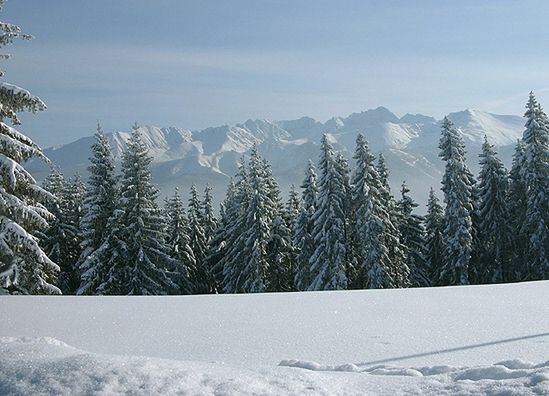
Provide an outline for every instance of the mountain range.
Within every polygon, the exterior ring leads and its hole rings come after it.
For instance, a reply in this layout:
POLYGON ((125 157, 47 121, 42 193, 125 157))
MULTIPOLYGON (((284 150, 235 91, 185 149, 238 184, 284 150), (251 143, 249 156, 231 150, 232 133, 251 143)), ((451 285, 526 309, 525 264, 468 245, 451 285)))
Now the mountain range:
MULTIPOLYGON (((400 118, 383 106, 344 117, 334 117, 323 123, 308 117, 284 121, 251 120, 232 126, 225 125, 193 131, 176 127, 140 126, 140 132, 154 159, 152 168, 153 180, 157 185, 162 195, 169 195, 177 185, 185 195, 192 183, 202 189, 207 182, 214 187, 216 200, 221 200, 230 177, 235 174, 239 158, 257 144, 259 151, 271 162, 274 174, 279 182, 283 193, 287 193, 291 183, 300 186, 308 159, 316 161, 319 155, 319 142, 323 133, 327 133, 334 147, 351 160, 357 133, 364 133, 374 153, 383 152, 390 171, 390 183, 394 194, 398 197, 401 183, 405 180, 411 190, 412 195, 423 207, 430 187, 439 188, 444 165, 438 156, 438 143, 440 135, 440 120, 420 114, 407 114, 400 118)), ((468 109, 448 115, 464 137, 468 162, 474 172, 478 172, 478 156, 485 134, 491 143, 495 145, 504 163, 509 167, 516 140, 521 138, 525 121, 521 116, 499 115, 468 109)), ((94 137, 83 137, 71 143, 44 149, 45 153, 67 176, 78 172, 85 176, 94 137)), ((107 134, 116 160, 120 159, 130 132, 117 131, 107 134)), ((26 167, 40 180, 49 171, 43 164, 33 161, 26 167)), ((418 212, 425 212, 421 206, 418 212)))

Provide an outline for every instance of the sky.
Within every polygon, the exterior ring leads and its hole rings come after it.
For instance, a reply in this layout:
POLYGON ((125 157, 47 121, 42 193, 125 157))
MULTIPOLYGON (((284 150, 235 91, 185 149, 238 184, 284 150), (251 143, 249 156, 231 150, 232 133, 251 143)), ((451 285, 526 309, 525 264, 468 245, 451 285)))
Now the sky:
POLYGON ((542 104, 549 108, 549 4, 545 1, 407 1, 241 0, 221 1, 199 0, 55 0, 8 0, 0 14, 2 20, 20 25, 23 31, 36 37, 30 41, 19 41, 3 51, 12 54, 12 59, 1 62, 6 75, 2 80, 26 88, 46 102, 48 111, 23 115, 21 130, 43 146, 63 144, 94 133, 98 120, 106 131, 129 130, 135 121, 144 125, 177 126, 193 130, 259 118, 278 120, 309 116, 321 121, 384 105, 399 116, 420 113, 441 118, 448 113, 470 108, 501 114, 523 114, 528 92, 533 90, 542 104))

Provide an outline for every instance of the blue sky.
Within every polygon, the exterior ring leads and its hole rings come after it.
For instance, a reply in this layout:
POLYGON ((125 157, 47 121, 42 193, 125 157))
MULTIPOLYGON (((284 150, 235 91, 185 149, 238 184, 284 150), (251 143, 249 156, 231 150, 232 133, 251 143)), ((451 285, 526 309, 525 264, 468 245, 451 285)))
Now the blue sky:
POLYGON ((534 90, 543 105, 549 109, 549 4, 543 1, 277 1, 75 0, 9 0, 2 11, 2 20, 18 24, 36 38, 28 42, 18 42, 7 50, 14 56, 2 65, 7 73, 4 80, 28 89, 48 103, 48 111, 35 115, 24 115, 22 130, 44 146, 71 141, 93 133, 98 119, 107 131, 129 129, 133 122, 198 129, 209 126, 242 122, 248 118, 289 119, 307 115, 323 121, 335 115, 346 115, 382 105, 401 116, 408 112, 432 115, 439 118, 450 112, 471 108, 505 114, 522 114, 529 90, 534 90))

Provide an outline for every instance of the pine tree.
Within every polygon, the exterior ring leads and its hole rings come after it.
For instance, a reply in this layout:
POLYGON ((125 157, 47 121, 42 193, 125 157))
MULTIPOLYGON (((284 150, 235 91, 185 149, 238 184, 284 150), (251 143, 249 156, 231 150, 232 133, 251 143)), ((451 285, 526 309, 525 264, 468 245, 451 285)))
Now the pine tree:
POLYGON ((530 93, 525 116, 527 120, 523 137, 525 145, 525 158, 522 173, 526 186, 527 209, 525 221, 523 227, 528 239, 527 244, 525 279, 532 280, 549 279, 549 233, 548 229, 549 219, 549 119, 536 99, 533 93, 530 93))
POLYGON ((346 259, 345 206, 347 197, 345 193, 345 175, 341 172, 343 168, 338 164, 336 156, 331 145, 328 140, 327 135, 323 135, 321 142, 321 151, 319 167, 321 173, 319 183, 319 193, 317 198, 316 211, 314 215, 314 225, 312 234, 314 239, 315 249, 314 253, 310 260, 312 281, 308 290, 338 290, 347 288, 347 277, 345 272, 347 267, 346 259))
POLYGON ((303 190, 302 195, 302 204, 293 229, 293 238, 292 240, 296 255, 294 283, 296 290, 303 291, 307 290, 312 281, 310 271, 310 259, 314 252, 314 240, 312 235, 314 224, 313 216, 316 210, 316 199, 318 191, 316 183, 316 175, 313 163, 309 160, 305 178, 301 186, 303 190))
MULTIPOLYGON (((225 217, 227 221, 225 228, 226 239, 223 241, 224 253, 217 265, 217 269, 222 269, 223 273, 223 291, 226 293, 239 293, 243 292, 241 278, 242 268, 242 264, 245 257, 244 252, 245 242, 242 236, 245 230, 247 217, 247 209, 250 203, 251 197, 250 178, 248 172, 248 168, 244 158, 241 158, 239 165, 239 170, 236 176, 236 181, 233 194, 225 207, 225 217)), ((219 270, 214 269, 217 274, 219 270)))
POLYGON ((65 247, 63 256, 57 262, 61 269, 58 279, 58 283, 63 294, 68 294, 75 295, 80 284, 80 274, 77 263, 81 253, 81 246, 80 223, 82 216, 83 203, 85 192, 85 187, 77 173, 73 178, 65 181, 62 192, 61 201, 62 213, 62 220, 65 225, 64 242, 65 247))
POLYGON ((374 162, 375 158, 370 152, 367 141, 362 134, 358 134, 356 141, 356 147, 354 157, 356 164, 352 179, 352 203, 354 215, 354 220, 352 224, 353 239, 356 244, 355 251, 356 273, 352 288, 387 288, 396 287, 392 266, 389 255, 389 251, 385 243, 387 239, 385 235, 385 223, 388 217, 387 208, 383 205, 381 196, 383 188, 374 162))
POLYGON ((401 241, 405 248, 406 264, 410 270, 410 283, 412 287, 425 287, 430 286, 429 274, 430 270, 428 260, 426 256, 426 237, 423 217, 413 213, 413 210, 418 206, 407 193, 411 192, 403 182, 401 193, 401 199, 398 203, 401 219, 400 227, 401 241))
POLYGON ((437 283, 441 277, 443 257, 444 242, 443 244, 444 222, 443 209, 439 202, 439 201, 431 187, 427 204, 427 214, 425 218, 426 242, 426 252, 428 263, 430 270, 429 275, 430 281, 432 285, 438 285, 437 283))
POLYGON ((98 123, 93 145, 91 147, 92 154, 90 158, 89 175, 82 211, 83 211, 79 229, 81 233, 81 254, 77 265, 81 275, 80 286, 76 294, 96 294, 99 287, 106 279, 108 270, 107 263, 107 256, 111 256, 107 245, 103 246, 113 231, 114 214, 115 206, 118 200, 117 181, 115 175, 115 168, 111 150, 107 138, 98 123), (99 255, 99 248, 102 248, 103 255, 99 255))
POLYGON ((63 294, 75 294, 79 284, 79 274, 76 263, 80 253, 80 239, 78 234, 80 213, 84 188, 78 178, 67 181, 64 176, 57 168, 53 168, 44 181, 43 187, 55 197, 44 205, 56 218, 51 220, 48 228, 41 236, 41 243, 49 258, 56 262, 60 268, 57 280, 57 285, 63 294))
MULTIPOLYGON (((40 148, 30 139, 5 122, 9 120, 13 126, 19 125, 20 121, 17 113, 24 111, 35 112, 45 110, 46 106, 40 99, 26 90, 4 82, 0 82, 0 293, 43 294, 59 294, 60 290, 54 284, 59 267, 47 256, 38 244, 37 233, 46 229, 52 216, 42 204, 47 200, 52 198, 50 194, 39 186, 34 179, 22 166, 25 161, 35 158, 47 161, 40 148)), ((22 34, 19 27, 8 23, 0 22, 0 47, 11 44, 18 38, 30 38, 30 36, 22 34)), ((3 54, 2 58, 7 59, 8 55, 3 54)), ((4 2, 0 0, 0 10, 4 2)))
POLYGON ((202 207, 200 221, 202 227, 204 231, 205 240, 207 245, 210 242, 214 235, 218 225, 218 221, 214 210, 213 203, 212 188, 207 184, 204 191, 204 197, 202 203, 202 207))
POLYGON ((380 204, 384 209, 380 214, 384 227, 383 233, 384 237, 383 243, 388 251, 388 255, 391 266, 391 274, 393 281, 392 287, 402 288, 410 286, 409 274, 410 276, 410 270, 406 264, 406 259, 405 248, 400 239, 401 237, 399 227, 401 221, 400 214, 397 208, 396 201, 391 192, 388 179, 389 172, 385 162, 384 156, 381 152, 378 157, 377 171, 379 176, 379 196, 380 204))
POLYGON ((225 199, 220 206, 220 219, 214 235, 208 244, 206 257, 204 262, 206 267, 212 275, 214 286, 214 292, 219 293, 223 291, 223 267, 222 258, 227 256, 228 247, 227 242, 231 237, 228 231, 231 226, 231 214, 231 210, 236 192, 235 191, 235 185, 231 177, 228 185, 225 199))
POLYGON ((522 173, 526 156, 525 151, 525 145, 522 140, 518 140, 516 146, 511 170, 509 174, 509 192, 507 200, 509 204, 509 221, 513 237, 510 246, 511 252, 510 267, 504 277, 506 282, 520 281, 526 277, 526 258, 528 243, 528 238, 523 227, 526 221, 527 202, 526 189, 526 185, 522 173))
POLYGON ((481 250, 479 257, 479 262, 481 266, 477 269, 480 283, 497 283, 506 281, 505 275, 509 272, 509 247, 512 241, 508 207, 507 202, 508 186, 507 173, 492 146, 485 137, 480 156, 479 195, 480 199, 479 206, 479 239, 481 250))
POLYGON ((210 276, 204 263, 206 254, 207 242, 204 230, 202 226, 203 225, 201 204, 198 197, 198 193, 194 185, 192 185, 188 202, 188 230, 190 247, 195 258, 195 266, 190 275, 195 294, 202 294, 211 293, 213 287, 210 276))
POLYGON ((471 216, 474 209, 472 199, 472 176, 465 162, 465 150, 462 137, 451 121, 446 116, 442 123, 442 134, 439 146, 441 150, 440 157, 446 162, 445 171, 442 182, 442 188, 446 205, 444 221, 445 221, 444 238, 445 243, 442 266, 439 279, 436 283, 440 285, 446 285, 469 284, 469 277, 468 273, 471 256, 473 239, 472 220, 471 216))
POLYGON ((190 239, 188 235, 188 226, 182 201, 177 188, 176 188, 173 196, 167 200, 165 209, 167 217, 167 244, 169 256, 177 262, 172 278, 177 287, 177 294, 189 294, 193 292, 193 286, 188 275, 195 272, 196 261, 192 250, 190 246, 190 239))
POLYGON ((122 159, 122 173, 120 206, 114 211, 120 211, 116 220, 119 226, 114 228, 110 245, 115 247, 109 260, 110 266, 107 279, 99 288, 98 294, 144 295, 153 295, 173 293, 177 292, 177 285, 169 278, 170 272, 175 272, 177 263, 168 256, 165 241, 165 227, 161 212, 155 201, 158 193, 151 183, 150 165, 152 160, 142 139, 137 126, 135 124, 122 159))
POLYGON ((272 222, 270 237, 266 247, 267 253, 268 270, 267 277, 267 291, 274 292, 286 292, 294 290, 293 284, 294 272, 294 250, 291 239, 291 232, 283 218, 278 215, 272 222))
POLYGON ((283 215, 287 227, 291 230, 293 230, 295 226, 295 223, 299 215, 301 207, 301 197, 296 189, 294 183, 290 187, 289 196, 283 215))

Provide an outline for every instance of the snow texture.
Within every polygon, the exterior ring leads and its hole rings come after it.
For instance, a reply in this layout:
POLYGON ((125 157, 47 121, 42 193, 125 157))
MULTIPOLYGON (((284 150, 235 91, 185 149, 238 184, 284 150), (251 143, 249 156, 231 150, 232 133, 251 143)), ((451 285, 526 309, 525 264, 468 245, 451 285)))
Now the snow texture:
POLYGON ((0 394, 208 394, 225 395, 248 394, 283 395, 322 394, 326 395, 401 394, 500 394, 523 395, 549 393, 549 305, 549 281, 516 284, 413 289, 205 296, 151 297, 4 297, 0 309, 0 317, 4 318, 0 332, 0 394))

